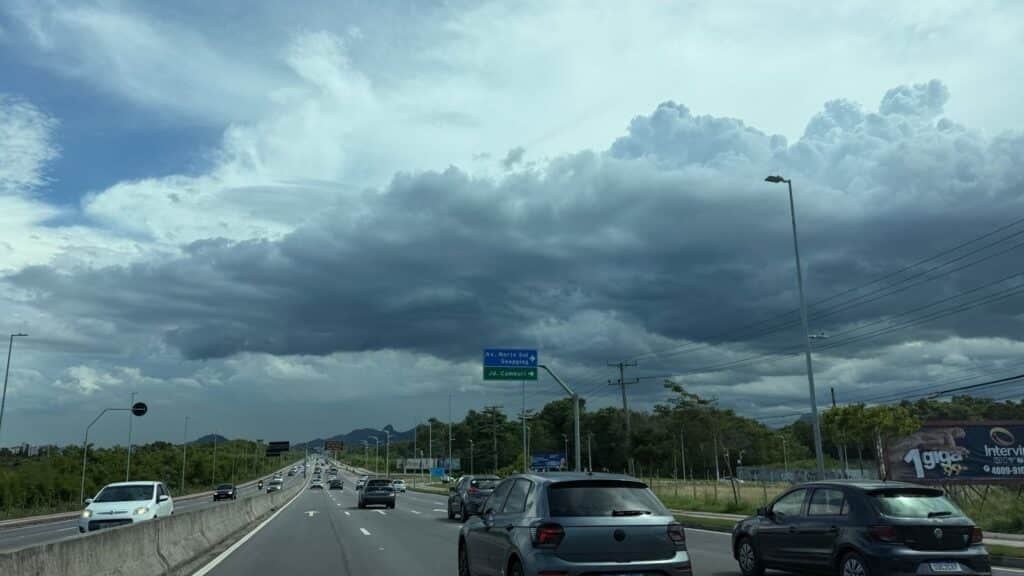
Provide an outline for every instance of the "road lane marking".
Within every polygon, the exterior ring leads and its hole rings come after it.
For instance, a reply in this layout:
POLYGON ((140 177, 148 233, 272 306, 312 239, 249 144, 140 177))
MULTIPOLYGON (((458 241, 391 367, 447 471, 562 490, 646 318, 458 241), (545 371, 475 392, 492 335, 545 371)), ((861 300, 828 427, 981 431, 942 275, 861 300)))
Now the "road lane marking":
POLYGON ((247 542, 257 533, 268 524, 272 521, 297 499, 304 491, 300 489, 295 496, 281 507, 273 514, 223 552, 216 557, 210 562, 194 573, 192 576, 204 576, 214 569, 235 551, 247 542))
POLYGON ((382 515, 382 516, 386 516, 386 513, 382 510, 373 510, 376 512, 382 515))
POLYGON ((344 511, 344 513, 346 516, 350 516, 350 512, 346 511, 344 511))
POLYGON ((368 536, 372 534, 367 530, 364 528, 360 527, 360 531, 365 535, 368 536))
POLYGON ((419 515, 421 512, 414 510, 410 510, 411 513, 419 515))
POLYGON ((438 512, 447 512, 447 510, 438 508, 435 508, 431 511, 438 512))

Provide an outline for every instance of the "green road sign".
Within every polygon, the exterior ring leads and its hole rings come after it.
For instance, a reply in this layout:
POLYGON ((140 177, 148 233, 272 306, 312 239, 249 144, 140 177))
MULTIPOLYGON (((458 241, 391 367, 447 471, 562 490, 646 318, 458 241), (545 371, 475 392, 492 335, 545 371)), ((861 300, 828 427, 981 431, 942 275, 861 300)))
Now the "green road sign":
POLYGON ((483 380, 537 380, 537 369, 532 367, 526 368, 507 368, 488 366, 484 366, 483 371, 483 380))

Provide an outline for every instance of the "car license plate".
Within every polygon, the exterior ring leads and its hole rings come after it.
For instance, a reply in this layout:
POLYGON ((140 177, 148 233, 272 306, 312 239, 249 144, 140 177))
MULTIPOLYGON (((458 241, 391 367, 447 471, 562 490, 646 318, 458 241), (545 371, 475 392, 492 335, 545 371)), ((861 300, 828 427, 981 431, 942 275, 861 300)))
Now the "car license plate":
POLYGON ((930 562, 931 571, 936 572, 946 573, 961 572, 961 567, 959 563, 955 562, 930 562))

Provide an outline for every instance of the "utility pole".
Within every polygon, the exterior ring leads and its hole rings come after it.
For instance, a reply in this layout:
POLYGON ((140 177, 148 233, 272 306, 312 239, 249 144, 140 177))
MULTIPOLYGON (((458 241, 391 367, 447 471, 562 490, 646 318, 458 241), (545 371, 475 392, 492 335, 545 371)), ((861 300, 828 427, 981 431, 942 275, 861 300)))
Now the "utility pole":
POLYGON ((634 474, 634 461, 632 453, 631 438, 631 420, 626 391, 626 384, 634 384, 639 382, 638 378, 627 382, 624 377, 624 371, 626 367, 637 367, 637 362, 629 362, 621 361, 617 363, 608 363, 608 367, 618 367, 620 372, 620 377, 618 382, 609 382, 610 385, 619 385, 621 393, 626 430, 626 440, 625 444, 626 448, 629 474, 634 474))
POLYGON ((789 468, 788 467, 787 443, 785 436, 781 437, 783 450, 784 462, 784 469, 788 477, 789 468))
POLYGON ((684 435, 683 431, 680 431, 680 438, 681 458, 682 474, 682 478, 685 482, 686 476, 686 469, 685 448, 685 444, 684 435))
POLYGON ((591 444, 593 433, 588 431, 587 453, 588 451, 588 470, 592 472, 593 470, 592 457, 591 444))
POLYGON ((494 474, 497 474, 498 468, 498 452, 497 448, 496 427, 496 421, 497 407, 495 406, 492 415, 492 429, 493 447, 494 469, 494 474))
POLYGON ((717 434, 713 434, 713 443, 715 466, 715 476, 716 482, 720 480, 720 472, 718 454, 718 441, 717 434))
POLYGON ((13 347, 13 342, 16 337, 27 337, 28 335, 24 333, 16 333, 14 334, 10 334, 9 342, 9 346, 2 394, 0 397, 0 431, 2 431, 2 424, 6 399, 6 395, 11 359, 11 355, 13 347))
POLYGON ((564 444, 564 459, 566 463, 566 468, 568 468, 568 461, 569 457, 568 452, 568 435, 567 435, 563 433, 562 436, 563 436, 564 444))
POLYGON ((213 456, 212 479, 211 484, 216 488, 216 481, 215 483, 216 475, 216 463, 217 445, 218 433, 215 429, 214 437, 213 452, 213 456))
POLYGON ((414 428, 414 444, 413 457, 417 459, 417 468, 421 468, 421 462, 418 461, 421 457, 417 447, 418 441, 418 424, 416 424, 414 428))
POLYGON ((130 395, 130 399, 128 415, 129 422, 128 433, 127 459, 126 474, 125 482, 130 481, 130 472, 132 452, 132 431, 134 415, 131 411, 131 408, 134 404, 137 392, 132 392, 130 395))
POLYGON ((432 469, 434 467, 434 463, 432 455, 432 422, 428 418, 428 455, 429 465, 432 469))
POLYGON ((528 450, 527 421, 526 402, 526 386, 525 381, 522 381, 522 410, 521 414, 522 430, 523 458, 523 468, 522 472, 528 472, 530 468, 530 460, 528 450))
POLYGON ((452 396, 449 392, 448 404, 449 412, 449 425, 447 461, 447 476, 451 479, 453 469, 452 448, 452 396))
POLYGON ((390 431, 385 429, 386 439, 386 449, 385 472, 385 476, 390 478, 389 452, 390 442, 390 431))
POLYGON ((470 447, 470 454, 471 468, 470 473, 474 475, 474 443, 473 439, 469 439, 470 447))

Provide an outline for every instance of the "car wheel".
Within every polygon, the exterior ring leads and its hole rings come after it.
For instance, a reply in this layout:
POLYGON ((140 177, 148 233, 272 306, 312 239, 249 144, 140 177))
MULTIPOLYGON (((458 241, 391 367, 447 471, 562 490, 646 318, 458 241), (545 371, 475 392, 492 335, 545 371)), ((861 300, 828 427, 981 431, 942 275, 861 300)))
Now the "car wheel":
POLYGON ((467 522, 468 518, 469 518, 469 514, 466 513, 466 510, 464 506, 461 510, 462 510, 460 514, 460 521, 463 523, 467 522))
POLYGON ((451 503, 449 502, 447 507, 447 511, 448 519, 450 520, 454 519, 454 512, 453 514, 451 503))
POLYGON ((461 542, 459 546, 458 561, 458 572, 459 576, 472 576, 469 564, 468 552, 465 543, 461 542))
POLYGON ((395 502, 394 504, 393 502, 388 505, 388 508, 393 509, 395 508, 395 502))
POLYGON ((863 558, 858 553, 848 553, 843 559, 840 565, 839 572, 839 576, 871 576, 867 565, 863 558))
POLYGON ((521 564, 517 558, 513 558, 510 563, 509 569, 507 573, 510 576, 524 576, 524 572, 521 564))
POLYGON ((760 576, 764 573, 764 569, 759 560, 750 538, 743 538, 740 542, 737 551, 737 557, 741 571, 744 576, 760 576))

